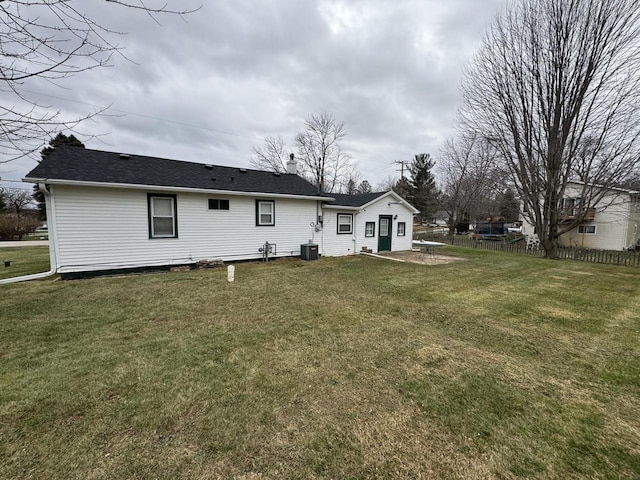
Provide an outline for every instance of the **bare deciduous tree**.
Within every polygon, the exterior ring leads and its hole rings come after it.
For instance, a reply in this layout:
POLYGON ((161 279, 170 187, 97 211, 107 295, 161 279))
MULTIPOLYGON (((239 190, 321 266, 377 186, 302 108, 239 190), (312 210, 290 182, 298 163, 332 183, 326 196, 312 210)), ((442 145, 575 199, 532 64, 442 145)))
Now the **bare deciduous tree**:
POLYGON ((346 168, 343 174, 341 179, 339 179, 339 187, 333 191, 338 190, 343 193, 350 194, 355 194, 359 193, 358 186, 362 177, 360 173, 356 170, 355 165, 351 164, 346 168))
POLYGON ((372 188, 370 184, 367 180, 363 180, 358 186, 357 189, 357 193, 362 194, 367 194, 372 192, 372 188))
POLYGON ((618 184, 640 166, 638 147, 640 132, 640 9, 636 0, 521 0, 503 11, 490 27, 477 54, 464 75, 462 116, 465 126, 491 142, 497 149, 524 203, 532 224, 536 226, 547 257, 554 258, 560 236, 585 220, 582 214, 568 221, 562 217, 562 202, 567 184, 579 175, 583 183, 581 198, 584 213, 604 198, 607 186, 618 184))
POLYGON ((479 219, 489 208, 488 201, 491 197, 496 183, 495 169, 494 169, 496 153, 487 142, 473 136, 461 136, 457 139, 448 139, 443 148, 437 165, 442 181, 442 191, 440 202, 442 209, 448 213, 449 236, 454 236, 456 225, 463 222, 469 222, 479 219))
POLYGON ((392 190, 396 182, 396 179, 391 175, 389 175, 385 178, 375 186, 375 190, 378 191, 388 191, 392 190))
MULTIPOLYGON (((116 40, 122 33, 100 23, 100 19, 92 18, 83 3, 66 0, 33 1, 25 0, 1 0, 0 5, 0 85, 6 96, 0 108, 0 153, 7 158, 0 163, 5 163, 35 152, 41 148, 44 139, 52 136, 55 131, 71 129, 80 122, 103 111, 96 110, 80 118, 65 119, 59 111, 54 111, 36 101, 25 87, 25 82, 37 79, 56 84, 71 76, 89 70, 109 65, 112 54, 124 55, 116 40)), ((129 0, 108 0, 112 5, 141 11, 155 18, 156 14, 174 14, 182 16, 190 12, 186 9, 170 9, 166 3, 140 2, 129 0)))
POLYGON ((39 221, 34 217, 30 215, 24 215, 12 213, 0 213, 0 240, 21 240, 26 235, 35 231, 39 225, 39 221))
POLYGON ((0 189, 0 195, 4 196, 5 207, 10 213, 20 214, 25 208, 31 204, 33 200, 31 191, 22 189, 0 189))
POLYGON ((301 169, 320 190, 330 193, 341 188, 345 187, 353 171, 350 157, 344 152, 341 143, 347 135, 343 122, 336 121, 330 113, 311 114, 305 121, 305 129, 294 138, 298 148, 298 158, 301 163, 301 169))
POLYGON ((283 173, 287 171, 286 165, 289 157, 286 152, 284 140, 279 136, 276 137, 266 136, 262 146, 253 146, 254 157, 250 159, 250 164, 257 169, 283 173))

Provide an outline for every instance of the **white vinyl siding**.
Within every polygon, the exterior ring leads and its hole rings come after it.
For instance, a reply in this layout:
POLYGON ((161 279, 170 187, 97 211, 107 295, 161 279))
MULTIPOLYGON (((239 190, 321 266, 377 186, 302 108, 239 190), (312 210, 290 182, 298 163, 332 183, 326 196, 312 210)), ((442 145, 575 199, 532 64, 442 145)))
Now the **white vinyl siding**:
POLYGON ((392 218, 397 215, 397 219, 393 219, 390 226, 392 232, 396 231, 398 222, 405 222, 405 236, 393 236, 391 245, 392 251, 410 250, 413 232, 413 213, 402 204, 394 203, 389 204, 391 198, 395 203, 395 197, 383 196, 362 210, 353 211, 323 208, 323 227, 321 231, 321 254, 327 256, 339 256, 359 253, 364 246, 378 252, 379 215, 390 215, 392 218), (353 215, 353 231, 352 235, 338 234, 338 219, 339 215, 353 215), (377 226, 372 237, 365 236, 367 223, 372 223, 377 226))
MULTIPOLYGON (((633 212, 632 197, 628 192, 612 190, 606 194, 596 207, 594 221, 580 225, 560 236, 559 241, 561 245, 582 248, 613 250, 625 250, 633 241, 633 225, 640 220, 640 212, 633 212)), ((569 197, 580 197, 581 185, 570 184, 567 188, 565 195, 569 197)))
POLYGON ((316 218, 316 201, 299 199, 277 199, 278 225, 267 230, 256 225, 256 198, 249 196, 230 196, 233 212, 232 216, 228 210, 208 210, 208 195, 196 193, 176 193, 176 208, 178 238, 149 239, 148 196, 146 190, 62 186, 54 185, 55 204, 56 230, 59 273, 177 264, 194 263, 199 260, 220 258, 225 261, 263 258, 258 249, 267 241, 276 245, 277 256, 294 256, 300 254, 300 245, 307 242, 313 234, 312 224, 316 218))
MULTIPOLYGON (((323 222, 322 229, 320 233, 320 254, 327 256, 336 256, 351 255, 355 253, 355 244, 354 235, 338 234, 338 215, 346 214, 346 212, 342 212, 331 209, 325 209, 323 212, 323 222)), ((357 214, 354 219, 357 223, 357 214)))
POLYGON ((359 225, 363 226, 368 222, 375 222, 377 227, 374 237, 364 237, 364 235, 358 236, 356 240, 356 251, 359 252, 364 246, 378 253, 378 237, 380 234, 379 215, 389 215, 392 217, 390 228, 393 234, 391 245, 392 251, 400 251, 409 250, 413 247, 411 243, 413 232, 413 215, 411 211, 403 205, 394 203, 389 206, 390 200, 394 202, 395 198, 387 196, 377 200, 366 208, 367 209, 355 216, 356 232, 359 225), (405 223, 405 236, 396 237, 398 223, 405 223), (392 218, 398 215, 396 219, 392 218))

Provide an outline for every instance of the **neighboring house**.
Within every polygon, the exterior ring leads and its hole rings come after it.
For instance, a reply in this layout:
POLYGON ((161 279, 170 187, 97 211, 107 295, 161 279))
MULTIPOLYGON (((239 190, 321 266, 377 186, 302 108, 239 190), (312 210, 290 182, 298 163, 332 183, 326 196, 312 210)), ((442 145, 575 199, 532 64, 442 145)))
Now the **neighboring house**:
POLYGON ((449 217, 449 213, 447 211, 441 210, 442 211, 437 211, 429 221, 430 224, 432 225, 444 227, 448 226, 449 217))
POLYGON ((317 191, 316 187, 295 173, 295 161, 289 164, 290 173, 278 173, 92 150, 62 146, 46 157, 24 180, 38 184, 45 194, 52 270, 63 275, 98 271, 142 269, 161 266, 193 264, 200 260, 221 259, 225 261, 260 259, 263 255, 260 250, 267 241, 272 245, 271 257, 300 256, 301 245, 311 240, 318 244, 320 255, 345 255, 357 253, 364 244, 375 251, 410 249, 412 233, 412 215, 417 211, 394 193, 387 192, 362 196, 333 196, 317 191), (388 227, 389 236, 380 235, 380 222, 388 227), (374 222, 374 237, 368 237, 371 228, 362 221, 374 222), (404 235, 396 238, 399 226, 404 229, 404 235))
MULTIPOLYGON (((562 203, 561 218, 563 224, 573 222, 580 213, 584 213, 584 221, 561 236, 559 240, 559 245, 583 248, 611 250, 624 250, 637 242, 640 237, 640 192, 618 188, 609 187, 600 189, 601 198, 593 207, 585 208, 581 197, 583 184, 576 182, 572 182, 567 185, 562 203)), ((535 234, 533 226, 526 219, 523 223, 523 233, 531 237, 535 234)))

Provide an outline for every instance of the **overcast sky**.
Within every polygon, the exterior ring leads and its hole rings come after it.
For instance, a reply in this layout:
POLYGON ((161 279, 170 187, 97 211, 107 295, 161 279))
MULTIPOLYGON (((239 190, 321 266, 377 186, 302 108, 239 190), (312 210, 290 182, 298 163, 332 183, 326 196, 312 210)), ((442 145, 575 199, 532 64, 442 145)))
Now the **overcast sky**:
MULTIPOLYGON (((33 82, 25 86, 32 98, 72 118, 111 105, 110 114, 82 124, 77 133, 89 148, 232 166, 249 166, 253 145, 260 145, 265 136, 282 136, 294 152, 293 136, 303 128, 304 118, 313 113, 328 112, 344 123, 349 134, 344 144, 362 177, 375 186, 391 176, 398 176, 393 160, 411 160, 416 153, 429 152, 436 158, 443 140, 453 133, 453 122, 459 99, 458 87, 464 65, 471 58, 488 23, 508 0, 397 0, 359 1, 241 0, 216 1, 184 0, 169 2, 182 8, 204 6, 184 19, 162 15, 157 22, 145 15, 104 2, 81 2, 82 8, 103 25, 128 34, 113 40, 124 47, 128 59, 113 56, 110 67, 78 74, 57 84, 33 82), (92 139, 82 135, 102 135, 92 139)), ((36 164, 35 158, 0 165, 2 179, 22 179, 36 164)), ((2 183, 6 187, 26 186, 14 183, 2 183)), ((14 101, 3 92, 2 102, 14 101)))

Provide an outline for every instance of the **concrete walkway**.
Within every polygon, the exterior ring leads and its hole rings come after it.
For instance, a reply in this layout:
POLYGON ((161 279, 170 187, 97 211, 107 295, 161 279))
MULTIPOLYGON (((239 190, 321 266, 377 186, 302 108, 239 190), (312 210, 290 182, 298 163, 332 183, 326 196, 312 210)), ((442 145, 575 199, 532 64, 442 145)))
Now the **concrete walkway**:
POLYGON ((49 244, 48 240, 34 240, 32 241, 0 241, 0 248, 7 247, 25 247, 44 246, 48 246, 49 244))

